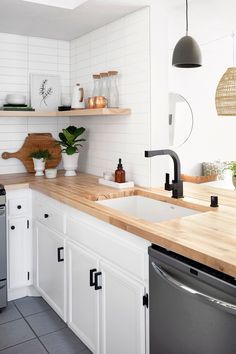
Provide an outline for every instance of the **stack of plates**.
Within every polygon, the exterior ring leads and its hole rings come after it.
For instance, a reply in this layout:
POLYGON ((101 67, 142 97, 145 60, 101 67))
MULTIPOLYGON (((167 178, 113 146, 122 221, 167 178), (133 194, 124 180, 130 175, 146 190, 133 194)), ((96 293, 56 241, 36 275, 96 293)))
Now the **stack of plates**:
POLYGON ((21 104, 25 105, 26 103, 26 97, 25 95, 17 94, 9 94, 6 96, 6 100, 7 104, 18 105, 23 105, 21 104))
POLYGON ((26 97, 25 95, 17 94, 8 94, 6 97, 6 101, 7 103, 3 105, 2 109, 6 111, 33 111, 35 110, 28 106, 27 107, 26 101, 26 97))

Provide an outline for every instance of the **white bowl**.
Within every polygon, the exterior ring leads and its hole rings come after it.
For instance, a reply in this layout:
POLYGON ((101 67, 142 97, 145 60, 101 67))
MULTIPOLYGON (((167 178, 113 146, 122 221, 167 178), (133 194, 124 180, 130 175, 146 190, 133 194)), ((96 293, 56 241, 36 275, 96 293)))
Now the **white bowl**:
POLYGON ((8 94, 6 97, 6 102, 9 104, 25 104, 26 102, 26 97, 25 95, 17 94, 8 94))
POLYGON ((57 170, 56 168, 53 168, 49 169, 45 169, 45 174, 46 178, 50 179, 55 178, 56 178, 57 174, 57 170))

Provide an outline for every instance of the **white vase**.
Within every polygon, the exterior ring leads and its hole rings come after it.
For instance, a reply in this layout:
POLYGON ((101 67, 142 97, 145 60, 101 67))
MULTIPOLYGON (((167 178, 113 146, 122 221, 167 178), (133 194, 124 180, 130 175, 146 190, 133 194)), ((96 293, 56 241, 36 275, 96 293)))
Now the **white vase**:
POLYGON ((43 176, 44 174, 44 172, 43 172, 45 168, 45 161, 43 159, 39 159, 33 158, 34 167, 35 171, 36 171, 35 176, 43 176))
POLYGON ((235 188, 236 190, 236 176, 232 176, 232 181, 235 188))
POLYGON ((65 171, 65 176, 76 176, 76 171, 78 164, 79 152, 75 153, 71 155, 69 155, 64 152, 62 154, 63 165, 66 172, 65 171))

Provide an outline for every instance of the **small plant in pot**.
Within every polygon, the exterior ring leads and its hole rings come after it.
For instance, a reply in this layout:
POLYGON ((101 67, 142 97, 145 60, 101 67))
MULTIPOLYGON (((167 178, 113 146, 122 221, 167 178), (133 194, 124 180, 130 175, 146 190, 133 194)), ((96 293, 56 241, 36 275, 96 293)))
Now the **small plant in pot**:
POLYGON ((228 164, 227 169, 231 170, 232 176, 232 182, 236 190, 236 161, 232 161, 228 164))
POLYGON ((35 172, 36 170, 35 176, 43 176, 44 174, 45 165, 46 161, 52 158, 52 157, 51 153, 47 150, 43 150, 39 149, 31 152, 30 156, 33 160, 34 166, 35 172))
POLYGON ((87 140, 83 138, 79 138, 85 131, 85 127, 80 127, 78 128, 74 126, 70 126, 65 129, 61 130, 63 131, 59 133, 59 139, 61 139, 56 142, 62 147, 62 158, 65 171, 65 176, 75 176, 78 163, 79 153, 79 151, 78 146, 82 147, 81 142, 85 141, 87 140))

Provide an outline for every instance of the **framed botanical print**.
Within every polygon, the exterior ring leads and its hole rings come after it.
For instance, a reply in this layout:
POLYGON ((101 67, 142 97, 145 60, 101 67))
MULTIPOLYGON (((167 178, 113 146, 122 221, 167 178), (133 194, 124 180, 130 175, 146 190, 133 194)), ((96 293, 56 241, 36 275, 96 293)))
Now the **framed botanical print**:
POLYGON ((42 74, 30 74, 30 90, 31 106, 37 111, 53 111, 57 110, 60 105, 61 101, 61 95, 60 78, 58 75, 42 74))

